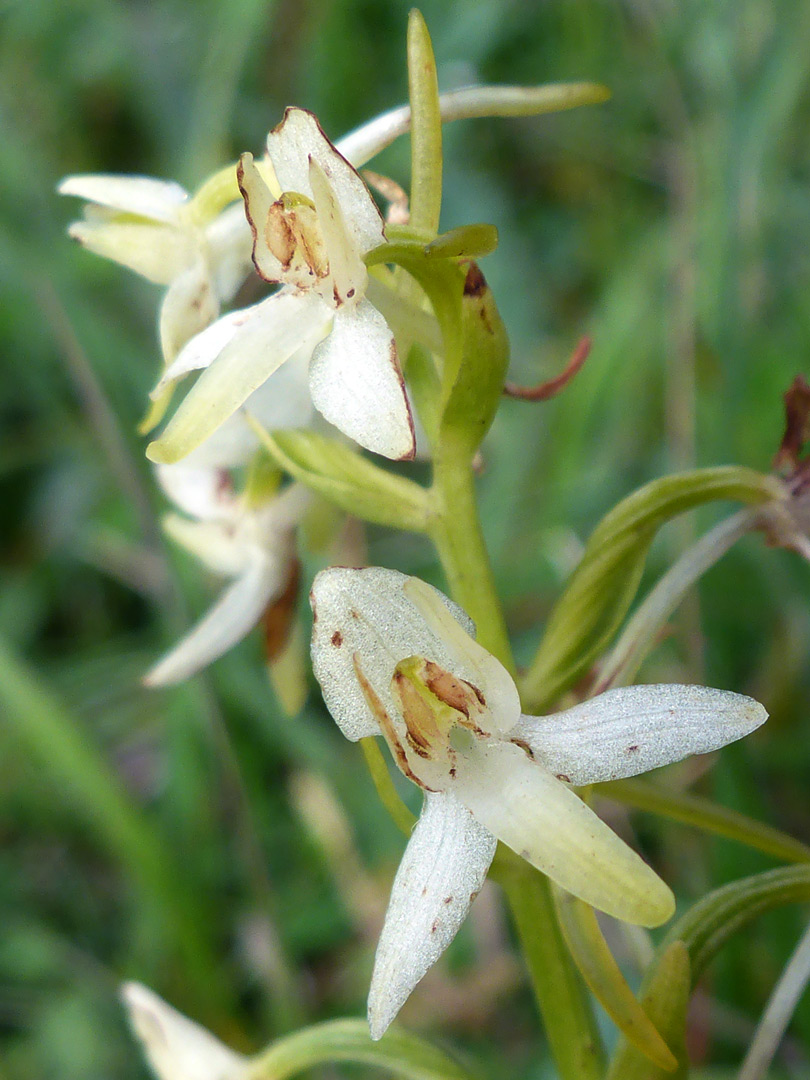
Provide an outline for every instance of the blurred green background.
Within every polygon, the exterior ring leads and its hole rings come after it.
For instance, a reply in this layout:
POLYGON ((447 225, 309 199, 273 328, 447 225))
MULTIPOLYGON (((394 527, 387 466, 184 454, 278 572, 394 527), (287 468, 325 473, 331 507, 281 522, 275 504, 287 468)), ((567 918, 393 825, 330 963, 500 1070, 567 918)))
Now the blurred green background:
MULTIPOLYGON (((267 685, 256 635, 183 689, 144 691, 138 677, 206 605, 216 586, 160 538, 160 506, 135 428, 157 369, 156 288, 70 244, 64 233, 78 206, 53 194, 58 178, 72 172, 137 172, 196 184, 243 149, 258 150, 287 103, 314 109, 332 138, 405 99, 406 3, 347 0, 4 0, 0 8, 0 355, 2 359, 0 597, 0 1075, 18 1080, 132 1078, 146 1075, 115 996, 122 977, 139 978, 243 1050, 317 1018, 361 1014, 381 912, 402 842, 367 781, 358 750, 342 740, 315 692, 298 720, 284 719, 267 685)), ((557 372, 581 333, 595 339, 587 368, 559 399, 543 406, 506 401, 487 445, 481 486, 485 526, 520 655, 528 660, 545 616, 599 516, 642 481, 685 466, 737 462, 766 470, 782 433, 782 391, 806 365, 810 340, 810 120, 808 0, 545 0, 484 0, 455 4, 424 0, 444 90, 473 82, 604 81, 614 93, 608 105, 538 119, 462 122, 447 128, 444 227, 489 220, 500 228, 500 247, 483 265, 513 339, 513 378, 532 383, 557 372)), ((704 777, 677 768, 659 782, 685 785, 810 840, 808 682, 810 568, 751 537, 710 573, 641 678, 705 682, 757 695, 773 714, 764 732, 725 753, 704 777)), ((402 1021, 466 1050, 490 1076, 553 1076, 495 888, 487 889, 448 957, 415 993, 402 1021)), ((789 909, 758 923, 714 964, 695 1010, 693 1049, 702 1076, 730 1076, 807 913, 789 909)), ((772 864, 762 856, 638 815, 638 834, 684 906, 713 886, 772 864)), ((370 561, 436 576, 425 543, 379 531, 370 536, 370 561)), ((717 507, 666 531, 653 551, 648 581, 726 509, 717 507)), ((809 1075, 810 1001, 803 1004, 789 1033, 784 1076, 809 1075)), ((407 183, 408 140, 400 140, 373 165, 407 183)))

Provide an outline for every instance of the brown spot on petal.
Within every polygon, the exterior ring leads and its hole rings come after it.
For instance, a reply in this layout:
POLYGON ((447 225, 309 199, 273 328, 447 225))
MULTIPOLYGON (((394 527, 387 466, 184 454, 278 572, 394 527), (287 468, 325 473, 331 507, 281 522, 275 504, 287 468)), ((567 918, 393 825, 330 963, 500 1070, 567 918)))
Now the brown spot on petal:
MULTIPOLYGON (((557 779, 567 783, 571 783, 571 779, 568 775, 560 773, 555 775, 557 779)), ((524 852, 523 857, 525 858, 527 857, 524 852)))
POLYGON ((625 753, 631 754, 639 751, 639 746, 634 744, 635 745, 628 746, 625 753))
POLYGON ((343 641, 343 637, 340 631, 336 630, 333 634, 331 638, 331 643, 334 647, 338 648, 342 645, 343 641))
POLYGON ((453 899, 452 895, 445 898, 444 897, 443 903, 446 905, 451 903, 453 899))

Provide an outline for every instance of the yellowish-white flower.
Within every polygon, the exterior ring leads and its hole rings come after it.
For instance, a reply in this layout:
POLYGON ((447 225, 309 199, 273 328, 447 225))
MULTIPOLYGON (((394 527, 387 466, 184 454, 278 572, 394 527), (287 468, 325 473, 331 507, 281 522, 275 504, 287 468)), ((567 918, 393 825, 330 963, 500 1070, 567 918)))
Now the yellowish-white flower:
POLYGON ((295 528, 310 499, 307 490, 295 484, 255 506, 232 490, 229 472, 219 467, 186 463, 157 467, 157 477, 165 492, 183 514, 171 513, 164 518, 164 526, 169 535, 198 559, 209 571, 232 581, 202 620, 149 671, 143 681, 151 687, 181 682, 229 650, 257 624, 266 608, 285 591, 295 561, 295 528))
POLYGON ((382 1035, 416 984, 451 941, 482 884, 499 839, 569 892, 615 917, 648 927, 670 918, 675 904, 669 888, 569 787, 628 776, 725 745, 756 729, 767 717, 763 707, 748 697, 698 686, 637 686, 613 690, 551 717, 522 716, 516 685, 502 664, 474 641, 474 626, 464 612, 431 586, 391 570, 330 568, 317 576, 312 589, 314 670, 330 712, 349 740, 382 734, 399 768, 424 790, 424 807, 399 866, 377 952, 369 999, 369 1021, 373 1039, 382 1035))
POLYGON ((179 184, 146 177, 93 174, 69 176, 60 182, 58 192, 86 200, 83 219, 70 225, 69 234, 91 251, 116 261, 155 283, 168 286, 161 308, 159 326, 164 361, 171 362, 185 343, 217 318, 222 304, 230 300, 251 270, 251 236, 237 192, 232 168, 212 177, 192 198, 179 184))
POLYGON ((246 1074, 250 1059, 233 1051, 204 1028, 185 1017, 143 984, 128 981, 122 988, 121 994, 133 1032, 139 1041, 156 1080, 236 1080, 246 1074))
POLYGON ((380 312, 365 298, 369 275, 362 257, 385 241, 383 219, 362 178, 326 138, 313 114, 292 107, 267 140, 268 157, 280 191, 268 187, 269 171, 260 172, 249 153, 242 156, 238 177, 253 235, 253 260, 262 278, 283 288, 254 307, 225 316, 185 346, 154 391, 156 396, 191 370, 204 369, 163 432, 146 452, 154 461, 174 462, 183 458, 225 421, 295 353, 310 352, 309 386, 315 408, 340 430, 366 448, 394 459, 414 456, 414 425, 398 361, 393 333, 380 312))

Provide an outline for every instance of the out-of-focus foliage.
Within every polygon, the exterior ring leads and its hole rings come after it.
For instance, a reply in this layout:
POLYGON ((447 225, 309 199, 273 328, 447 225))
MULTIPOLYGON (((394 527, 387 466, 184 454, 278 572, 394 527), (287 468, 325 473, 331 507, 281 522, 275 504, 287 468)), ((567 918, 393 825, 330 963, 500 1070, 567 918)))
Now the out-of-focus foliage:
MULTIPOLYGON (((301 718, 284 721, 264 678, 257 640, 248 641, 187 687, 162 693, 141 690, 138 677, 206 604, 206 583, 160 536, 159 504, 135 429, 158 365, 155 289, 68 243, 63 231, 77 207, 53 194, 57 179, 70 172, 139 172, 194 184, 243 149, 258 150, 287 103, 311 108, 333 138, 406 97, 404 38, 408 3, 349 0, 150 0, 7 0, 0 9, 0 355, 3 368, 0 635, 8 643, 0 735, 0 1017, 2 1074, 19 1080, 129 1078, 145 1075, 114 996, 121 977, 138 977, 241 1049, 253 1049, 303 1022, 361 1012, 381 910, 402 842, 373 791, 356 748, 343 744, 315 693, 301 718)), ((464 6, 424 0, 444 90, 471 82, 603 81, 614 91, 609 105, 537 119, 465 122, 447 128, 443 230, 478 220, 497 224, 501 245, 483 264, 513 342, 512 378, 532 383, 556 373, 580 333, 594 337, 593 353, 581 375, 551 404, 505 402, 488 441, 481 483, 486 530, 520 654, 528 660, 555 598, 599 516, 640 483, 671 470, 727 462, 765 469, 782 435, 781 392, 806 364, 810 343, 810 114, 807 0, 613 0, 481 1, 464 6)), ((728 805, 808 839, 810 572, 796 557, 751 538, 713 570, 641 674, 645 680, 703 681, 757 695, 773 719, 752 741, 726 751, 705 778, 683 765, 659 781, 676 787, 691 782, 728 805)), ((450 1035, 496 1075, 551 1075, 493 890, 483 895, 451 956, 422 986, 403 1015, 405 1024, 450 1035)), ((721 1068, 740 1060, 742 1048, 798 933, 797 914, 765 918, 729 946, 707 974, 692 1054, 721 1068)), ((640 839, 684 904, 717 885, 773 864, 738 847, 639 816, 640 839)), ((370 561, 431 575, 425 541, 378 531, 370 536, 370 561)), ((668 529, 653 550, 647 582, 717 513, 668 529)), ((791 1059, 807 1069, 810 1003, 804 1003, 789 1034, 791 1059)), ((375 161, 375 169, 407 182, 407 141, 375 161)))

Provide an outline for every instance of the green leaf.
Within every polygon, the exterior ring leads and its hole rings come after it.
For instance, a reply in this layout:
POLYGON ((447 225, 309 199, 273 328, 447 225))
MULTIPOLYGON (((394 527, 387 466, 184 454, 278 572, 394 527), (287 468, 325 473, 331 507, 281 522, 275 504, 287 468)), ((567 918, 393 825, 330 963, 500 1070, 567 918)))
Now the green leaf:
POLYGON ((584 672, 609 643, 624 619, 638 588, 648 550, 659 528, 672 518, 699 505, 716 500, 734 500, 754 504, 781 497, 781 488, 775 478, 739 466, 721 466, 687 472, 655 480, 625 498, 602 519, 588 542, 583 558, 551 615, 538 650, 522 684, 525 706, 535 712, 549 705, 584 672))
POLYGON ((408 531, 421 532, 427 528, 427 498, 423 489, 414 482, 387 472, 344 444, 308 430, 296 430, 268 432, 252 418, 248 418, 265 448, 279 466, 297 480, 344 510, 370 522, 408 531))
POLYGON ((733 882, 714 891, 695 904, 683 917, 676 922, 664 940, 663 949, 678 939, 683 941, 689 952, 694 986, 707 965, 729 938, 761 914, 781 906, 810 900, 810 866, 803 865, 764 872, 733 882))
POLYGON ((552 885, 552 892, 561 928, 566 942, 579 971, 588 987, 628 1041, 647 1059, 671 1075, 677 1067, 676 1060, 645 1010, 636 998, 620 970, 602 934, 593 908, 560 888, 552 885))
POLYGON ((411 221, 414 227, 424 229, 433 236, 438 230, 442 188, 442 131, 436 65, 429 33, 423 17, 417 9, 410 11, 407 35, 408 78, 411 110, 411 188, 410 209, 411 221))
POLYGON ((369 1065, 404 1080, 470 1080, 471 1074, 445 1053, 425 1040, 396 1028, 390 1029, 377 1043, 371 1040, 365 1020, 348 1019, 330 1021, 309 1027, 279 1039, 269 1049, 252 1060, 243 1080, 285 1080, 317 1065, 345 1062, 369 1065))
POLYGON ((59 811, 73 815, 134 884, 139 905, 151 915, 153 932, 161 935, 167 956, 177 949, 191 981, 199 989, 201 999, 217 997, 220 984, 209 942, 199 936, 199 928, 208 924, 207 912, 201 909, 200 899, 177 869, 177 856, 154 825, 144 816, 74 716, 31 669, 0 640, 0 708, 5 728, 47 774, 59 796, 59 811))
POLYGON ((691 989, 689 953, 683 942, 675 940, 665 949, 645 978, 641 993, 641 1006, 674 1052, 677 1060, 676 1071, 666 1070, 654 1065, 634 1046, 625 1038, 620 1039, 604 1080, 685 1080, 688 1073, 688 1061, 685 1044, 687 1012, 691 989))
POLYGON ((750 818, 736 811, 717 804, 706 798, 689 793, 667 791, 643 779, 625 779, 600 784, 593 790, 597 796, 613 799, 627 806, 657 814, 670 820, 693 826, 715 835, 739 842, 780 860, 797 863, 810 862, 810 847, 779 830, 750 818))

